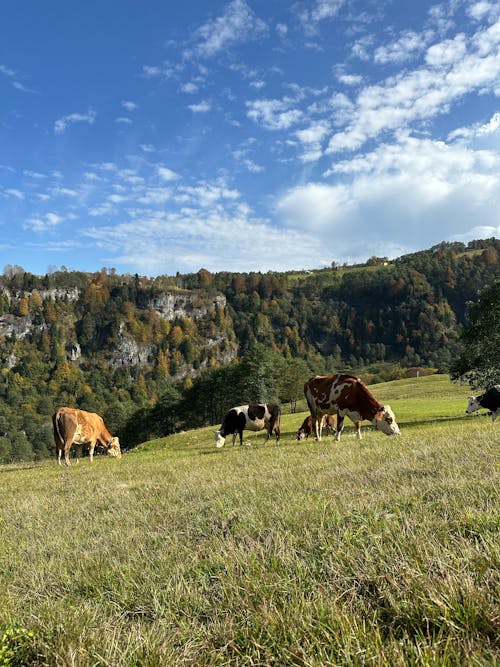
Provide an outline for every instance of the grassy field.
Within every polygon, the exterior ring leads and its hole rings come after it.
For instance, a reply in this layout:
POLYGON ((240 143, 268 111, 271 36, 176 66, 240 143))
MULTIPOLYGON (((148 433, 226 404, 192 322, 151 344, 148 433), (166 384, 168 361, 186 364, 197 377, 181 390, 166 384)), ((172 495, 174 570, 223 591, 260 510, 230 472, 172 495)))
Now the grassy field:
POLYGON ((62 469, 53 461, 38 465, 0 467, 0 665, 82 665, 144 666, 173 665, 377 665, 498 665, 500 619, 498 469, 500 426, 484 416, 464 416, 468 390, 451 384, 446 377, 434 376, 371 386, 376 396, 392 405, 403 433, 400 438, 389 438, 364 423, 362 442, 356 440, 348 424, 340 442, 296 441, 295 432, 305 414, 284 415, 282 443, 265 444, 262 433, 244 437, 249 446, 215 449, 210 427, 146 443, 117 461, 103 458, 62 469))

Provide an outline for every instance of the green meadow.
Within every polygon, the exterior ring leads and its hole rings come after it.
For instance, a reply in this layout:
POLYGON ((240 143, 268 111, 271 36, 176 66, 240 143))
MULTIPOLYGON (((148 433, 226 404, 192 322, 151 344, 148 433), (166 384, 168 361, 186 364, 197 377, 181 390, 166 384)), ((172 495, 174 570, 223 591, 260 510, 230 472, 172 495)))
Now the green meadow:
POLYGON ((295 434, 306 413, 282 415, 282 442, 265 441, 263 433, 244 433, 245 446, 214 447, 213 426, 152 441, 124 454, 120 461, 99 456, 91 466, 87 458, 67 470, 52 462, 0 467, 0 665, 121 666, 197 665, 279 666, 370 665, 498 665, 500 625, 498 464, 500 426, 485 415, 465 415, 468 389, 437 375, 370 386, 377 398, 392 405, 403 435, 390 438, 363 423, 363 441, 357 440, 349 420, 339 443, 330 438, 297 442, 295 434))

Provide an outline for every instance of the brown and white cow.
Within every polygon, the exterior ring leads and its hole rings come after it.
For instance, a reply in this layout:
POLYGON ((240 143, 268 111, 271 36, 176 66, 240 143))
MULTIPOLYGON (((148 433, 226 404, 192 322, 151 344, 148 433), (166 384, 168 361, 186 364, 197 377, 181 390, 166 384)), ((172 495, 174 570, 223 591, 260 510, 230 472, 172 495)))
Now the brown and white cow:
MULTIPOLYGON (((313 431, 313 423, 312 416, 308 415, 304 420, 297 432, 297 439, 302 440, 309 437, 313 431)), ((336 435, 336 415, 329 415, 325 414, 322 418, 321 428, 325 428, 327 435, 331 433, 331 434, 336 435)))
POLYGON ((118 437, 112 437, 104 424, 103 420, 98 414, 67 407, 62 407, 52 416, 55 442, 59 466, 63 450, 66 466, 70 465, 69 455, 72 444, 77 444, 77 460, 81 456, 82 446, 86 445, 89 449, 90 461, 93 462, 93 455, 96 444, 105 447, 108 455, 118 458, 122 456, 118 437))
POLYGON ((317 440, 321 440, 321 419, 323 414, 337 414, 338 419, 335 439, 339 441, 343 426, 344 417, 348 416, 356 425, 357 431, 357 438, 361 440, 360 421, 367 420, 387 435, 399 435, 400 431, 390 406, 381 404, 373 395, 362 380, 354 376, 343 374, 334 375, 317 376, 310 379, 304 386, 304 392, 312 417, 317 440))
POLYGON ((234 407, 228 411, 223 420, 220 429, 215 432, 215 446, 219 448, 224 446, 227 435, 233 435, 233 446, 235 443, 236 435, 239 434, 240 445, 244 444, 242 434, 245 429, 254 431, 267 430, 267 434, 266 443, 274 430, 277 444, 280 438, 280 421, 281 409, 279 405, 271 403, 264 403, 262 404, 253 404, 234 407))

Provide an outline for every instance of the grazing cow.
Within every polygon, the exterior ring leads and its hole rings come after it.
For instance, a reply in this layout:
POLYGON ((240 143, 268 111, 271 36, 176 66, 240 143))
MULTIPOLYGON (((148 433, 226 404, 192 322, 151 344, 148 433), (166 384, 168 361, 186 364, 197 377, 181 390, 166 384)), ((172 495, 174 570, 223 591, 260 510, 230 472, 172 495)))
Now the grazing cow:
POLYGON ((495 385, 490 388, 484 393, 475 397, 470 395, 468 405, 466 409, 466 413, 469 414, 482 408, 490 410, 492 415, 492 421, 495 421, 496 417, 500 415, 500 385, 495 385))
MULTIPOLYGON (((313 430, 313 423, 312 416, 310 415, 305 418, 297 433, 297 439, 302 440, 309 437, 313 430)), ((329 415, 325 414, 322 418, 322 422, 321 427, 326 429, 327 435, 331 433, 331 434, 336 435, 336 415, 329 415)))
POLYGON ((323 414, 338 414, 337 427, 335 439, 340 440, 344 419, 346 415, 355 423, 357 431, 357 438, 361 439, 360 421, 368 420, 381 431, 388 435, 399 435, 400 431, 390 406, 383 406, 373 395, 362 381, 354 376, 343 374, 336 375, 318 376, 311 378, 304 386, 304 391, 313 421, 317 440, 321 440, 321 418, 323 414))
POLYGON ((219 448, 223 446, 227 435, 233 435, 233 445, 235 444, 236 434, 239 434, 240 444, 243 445, 242 434, 244 429, 259 431, 265 428, 267 429, 267 437, 265 443, 270 438, 273 430, 276 436, 276 442, 279 442, 280 434, 280 421, 281 409, 279 405, 270 403, 253 404, 234 407, 228 411, 223 420, 220 430, 215 431, 215 445, 219 448))
POLYGON ((59 466, 61 463, 61 458, 63 449, 66 466, 70 465, 69 455, 72 444, 77 444, 77 460, 81 456, 82 446, 86 445, 89 449, 91 463, 93 459, 94 447, 98 444, 106 448, 108 455, 118 458, 122 456, 118 437, 112 437, 104 424, 103 420, 99 415, 81 410, 67 407, 62 407, 52 416, 55 442, 59 466))

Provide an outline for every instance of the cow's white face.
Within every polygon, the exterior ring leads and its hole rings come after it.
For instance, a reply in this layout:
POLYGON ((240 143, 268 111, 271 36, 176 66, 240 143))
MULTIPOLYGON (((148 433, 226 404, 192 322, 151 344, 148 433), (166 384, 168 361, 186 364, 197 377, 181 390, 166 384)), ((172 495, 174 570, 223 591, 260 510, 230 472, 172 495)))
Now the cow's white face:
POLYGON ((113 457, 120 459, 121 459, 122 455, 119 441, 118 437, 113 437, 107 449, 107 455, 113 457))
POLYGON ((469 414, 480 409, 481 407, 475 396, 470 396, 468 400, 468 405, 466 409, 466 413, 469 414))
POLYGON ((305 439, 305 432, 300 430, 299 430, 297 434, 297 438, 298 440, 302 440, 305 439))
POLYGON ((215 431, 215 445, 218 449, 219 448, 223 447, 225 443, 225 437, 221 435, 221 431, 215 431))
POLYGON ((374 421, 374 425, 380 430, 387 435, 400 435, 400 430, 395 418, 395 416, 392 410, 389 405, 385 405, 376 415, 374 421))

